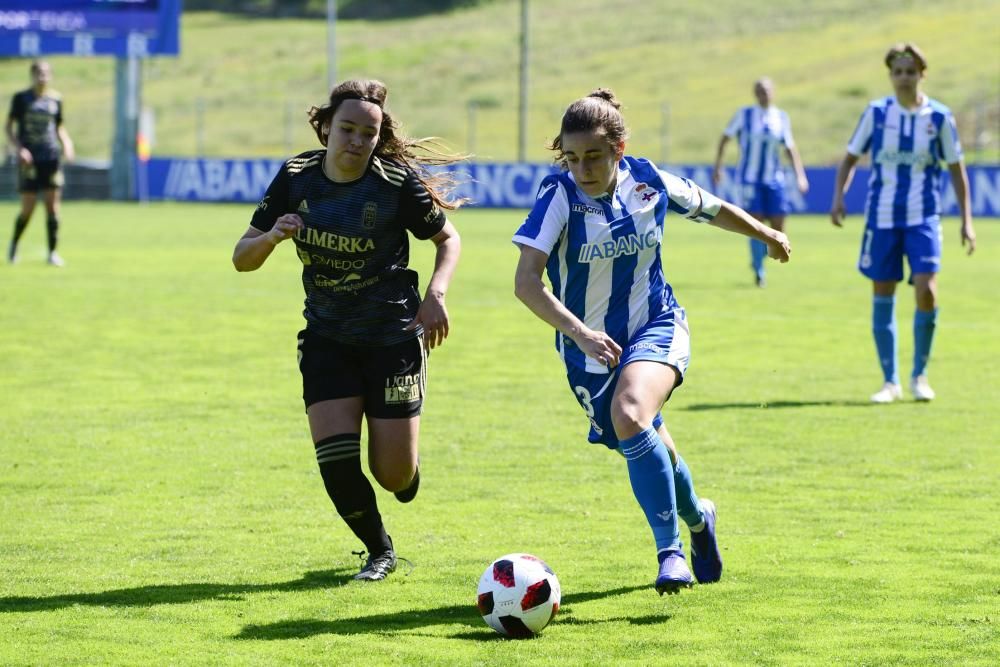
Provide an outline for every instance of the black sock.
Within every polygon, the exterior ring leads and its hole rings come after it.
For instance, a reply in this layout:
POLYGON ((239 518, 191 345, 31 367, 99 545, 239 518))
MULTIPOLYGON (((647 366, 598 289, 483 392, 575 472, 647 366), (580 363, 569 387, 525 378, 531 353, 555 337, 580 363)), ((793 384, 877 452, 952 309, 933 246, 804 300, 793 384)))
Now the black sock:
POLYGON ((360 433, 347 433, 328 437, 315 444, 317 459, 326 490, 338 513, 371 554, 378 554, 392 548, 391 540, 385 531, 377 505, 374 489, 362 471, 360 455, 360 433))
POLYGON ((15 220, 14 230, 13 232, 12 243, 16 245, 19 241, 27 226, 28 222, 28 218, 18 215, 15 220))
POLYGON ((47 230, 49 251, 52 252, 56 250, 59 222, 55 216, 49 216, 47 219, 47 230))

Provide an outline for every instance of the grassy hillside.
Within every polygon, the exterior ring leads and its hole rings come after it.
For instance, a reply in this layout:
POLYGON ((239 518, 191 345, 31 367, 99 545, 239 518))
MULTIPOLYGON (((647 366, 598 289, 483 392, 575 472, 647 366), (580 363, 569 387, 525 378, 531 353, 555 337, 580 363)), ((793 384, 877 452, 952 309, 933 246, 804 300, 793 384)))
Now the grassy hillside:
MULTIPOLYGON (((698 162, 711 161, 720 131, 736 107, 751 102, 751 81, 765 73, 776 80, 778 103, 790 112, 805 160, 812 165, 837 161, 865 101, 890 91, 881 59, 888 44, 907 38, 921 45, 931 61, 925 89, 957 111, 969 161, 999 161, 1000 111, 1000 4, 986 0, 948 0, 922 5, 903 0, 833 0, 818 8, 789 0, 762 4, 751 0, 722 0, 709 4, 619 0, 550 0, 532 3, 530 115, 528 159, 546 160, 545 145, 556 130, 561 112, 569 102, 599 85, 612 86, 625 103, 633 135, 630 151, 662 160, 698 162)), ((323 20, 271 20, 198 12, 183 16, 182 57, 152 60, 145 65, 144 100, 157 114, 157 155, 279 156, 314 145, 304 110, 326 97, 326 32, 323 20)), ((403 20, 341 20, 337 29, 339 77, 374 76, 390 85, 390 105, 412 135, 441 135, 458 149, 470 149, 485 159, 511 160, 517 157, 519 2, 504 0, 450 13, 403 20), (479 103, 474 134, 470 130, 469 102, 479 103)), ((83 157, 107 157, 111 138, 113 65, 110 59, 53 58, 57 86, 67 99, 67 122, 83 157)), ((0 61, 0 90, 13 92, 27 83, 27 61, 0 61)))

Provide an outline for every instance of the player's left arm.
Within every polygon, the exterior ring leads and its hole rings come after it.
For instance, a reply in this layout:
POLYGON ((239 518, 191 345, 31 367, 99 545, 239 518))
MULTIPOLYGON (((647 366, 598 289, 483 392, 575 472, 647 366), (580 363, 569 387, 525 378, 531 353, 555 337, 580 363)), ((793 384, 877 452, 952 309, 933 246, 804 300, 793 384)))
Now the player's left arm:
POLYGON ((948 164, 952 184, 960 211, 961 223, 961 243, 967 250, 968 256, 974 253, 976 245, 976 235, 973 227, 970 188, 966 169, 963 161, 948 164))
POLYGON ((449 334, 449 317, 445 302, 445 297, 458 262, 461 251, 461 240, 456 228, 449 220, 445 219, 444 227, 429 239, 436 245, 434 268, 427 287, 424 298, 413 321, 406 327, 411 330, 419 325, 424 328, 424 344, 427 349, 432 349, 442 344, 449 334))
POLYGON ((728 202, 722 201, 718 212, 708 223, 712 225, 728 231, 736 232, 763 242, 767 245, 769 256, 784 263, 790 259, 791 249, 790 242, 785 234, 760 222, 741 208, 728 202))
POLYGON ((786 153, 791 163, 796 176, 797 187, 802 194, 808 193, 809 188, 809 184, 801 157, 795 145, 792 144, 786 147, 786 153))
POLYGON ((63 158, 68 162, 72 162, 75 158, 75 148, 72 140, 68 132, 64 126, 60 124, 57 129, 57 135, 62 146, 63 158))

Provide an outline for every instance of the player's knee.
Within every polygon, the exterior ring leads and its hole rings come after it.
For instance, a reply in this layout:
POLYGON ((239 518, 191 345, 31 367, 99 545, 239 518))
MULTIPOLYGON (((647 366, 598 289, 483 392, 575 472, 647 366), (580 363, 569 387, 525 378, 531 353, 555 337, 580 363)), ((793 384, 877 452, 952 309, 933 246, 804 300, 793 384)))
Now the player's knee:
POLYGON ((409 487, 415 473, 416 467, 405 462, 395 461, 384 461, 373 459, 368 464, 373 477, 380 486, 386 490, 393 493, 404 490, 409 487))
POLYGON ((611 407, 611 419, 618 439, 627 439, 644 430, 647 426, 638 400, 625 392, 614 400, 611 407))

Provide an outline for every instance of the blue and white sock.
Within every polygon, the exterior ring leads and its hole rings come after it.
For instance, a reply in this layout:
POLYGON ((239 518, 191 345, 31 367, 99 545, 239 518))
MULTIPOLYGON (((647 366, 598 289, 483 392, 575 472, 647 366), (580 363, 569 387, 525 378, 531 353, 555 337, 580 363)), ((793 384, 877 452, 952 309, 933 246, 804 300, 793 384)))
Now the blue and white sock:
POLYGON ((620 441, 620 451, 626 459, 629 476, 634 495, 645 515, 652 531, 658 552, 667 549, 680 549, 680 542, 674 483, 674 471, 667 448, 663 444, 656 430, 652 426, 630 438, 620 441))
POLYGON ((697 532, 705 526, 698 498, 695 492, 691 473, 683 458, 678 453, 674 470, 674 481, 677 510, 680 517, 691 530, 697 532))
POLYGON ((895 311, 895 295, 884 296, 874 295, 873 299, 872 318, 872 328, 880 364, 886 382, 899 383, 899 378, 897 370, 897 345, 895 311))
POLYGON ((913 377, 925 374, 927 364, 929 359, 936 323, 938 308, 928 311, 916 310, 914 314, 913 328, 914 336, 914 342, 913 377))
POLYGON ((764 269, 764 262, 767 255, 767 245, 760 240, 751 238, 749 241, 750 245, 752 263, 752 267, 755 273, 758 278, 763 278, 765 274, 764 269))

